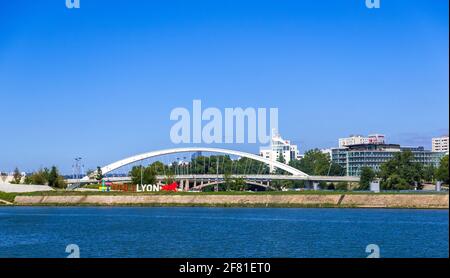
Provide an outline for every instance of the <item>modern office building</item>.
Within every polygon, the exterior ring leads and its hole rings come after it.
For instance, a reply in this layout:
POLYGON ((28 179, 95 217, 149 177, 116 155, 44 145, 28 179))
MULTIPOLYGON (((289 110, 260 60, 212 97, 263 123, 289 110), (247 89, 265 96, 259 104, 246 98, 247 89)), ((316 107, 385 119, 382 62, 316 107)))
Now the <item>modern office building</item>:
POLYGON ((444 153, 434 152, 426 150, 422 147, 402 147, 397 144, 382 144, 379 143, 375 144, 363 144, 353 145, 342 148, 336 148, 332 149, 332 161, 343 167, 346 171, 346 175, 351 176, 359 176, 363 167, 370 167, 375 171, 379 171, 381 165, 394 157, 395 153, 397 153, 408 150, 414 154, 414 162, 420 163, 424 165, 431 165, 438 166, 442 157, 443 157, 444 153))
POLYGON ((449 136, 444 136, 440 137, 432 138, 432 151, 435 152, 449 152, 449 136))
MULTIPOLYGON (((278 133, 274 132, 271 139, 271 143, 269 147, 264 147, 260 148, 260 156, 269 159, 273 161, 277 161, 281 153, 284 158, 286 164, 289 164, 290 160, 302 159, 298 149, 297 145, 293 144, 288 140, 283 139, 278 133)), ((271 166, 270 170, 272 171, 276 170, 271 166)))

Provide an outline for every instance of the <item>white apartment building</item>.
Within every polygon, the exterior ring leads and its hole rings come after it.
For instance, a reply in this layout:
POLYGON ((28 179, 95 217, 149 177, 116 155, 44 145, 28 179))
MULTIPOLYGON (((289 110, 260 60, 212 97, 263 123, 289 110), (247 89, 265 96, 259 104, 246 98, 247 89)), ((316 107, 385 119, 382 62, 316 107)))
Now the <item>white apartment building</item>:
POLYGON ((350 135, 349 137, 343 138, 339 138, 339 148, 343 148, 348 146, 362 144, 367 144, 368 142, 368 138, 360 135, 350 135))
POLYGON ((371 134, 366 137, 359 135, 352 135, 348 137, 344 138, 339 138, 339 148, 343 148, 354 145, 365 144, 384 144, 385 142, 385 135, 379 134, 371 134))
MULTIPOLYGON (((298 149, 298 146, 293 144, 288 140, 284 140, 280 135, 274 132, 272 136, 270 146, 266 147, 260 147, 260 156, 269 159, 273 161, 277 161, 281 153, 284 158, 286 164, 289 164, 290 160, 295 160, 302 159, 298 149)), ((275 169, 272 165, 270 169, 273 172, 275 169)))
POLYGON ((444 136, 440 137, 432 138, 432 152, 449 152, 449 136, 444 136))
POLYGON ((368 143, 371 144, 386 144, 385 135, 381 134, 371 134, 369 135, 368 136, 368 143))

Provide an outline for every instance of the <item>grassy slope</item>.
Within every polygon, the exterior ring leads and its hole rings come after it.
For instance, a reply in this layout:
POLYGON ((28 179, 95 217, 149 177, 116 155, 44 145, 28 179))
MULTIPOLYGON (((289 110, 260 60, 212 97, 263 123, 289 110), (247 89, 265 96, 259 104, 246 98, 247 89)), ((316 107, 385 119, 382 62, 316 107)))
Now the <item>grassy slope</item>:
MULTIPOLYGON (((3 200, 10 202, 13 202, 15 197, 18 194, 14 193, 9 193, 1 192, 0 190, 0 199, 3 200)), ((1 202, 0 204, 1 206, 1 202)))

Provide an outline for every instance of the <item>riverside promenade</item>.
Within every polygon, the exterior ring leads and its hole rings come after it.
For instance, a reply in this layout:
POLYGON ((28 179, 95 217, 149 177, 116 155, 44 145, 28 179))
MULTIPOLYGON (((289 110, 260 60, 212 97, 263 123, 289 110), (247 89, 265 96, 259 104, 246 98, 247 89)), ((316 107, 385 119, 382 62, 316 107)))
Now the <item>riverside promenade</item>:
POLYGON ((54 189, 49 186, 43 185, 34 185, 22 184, 18 184, 0 183, 0 192, 13 193, 21 193, 36 192, 53 191, 54 189))

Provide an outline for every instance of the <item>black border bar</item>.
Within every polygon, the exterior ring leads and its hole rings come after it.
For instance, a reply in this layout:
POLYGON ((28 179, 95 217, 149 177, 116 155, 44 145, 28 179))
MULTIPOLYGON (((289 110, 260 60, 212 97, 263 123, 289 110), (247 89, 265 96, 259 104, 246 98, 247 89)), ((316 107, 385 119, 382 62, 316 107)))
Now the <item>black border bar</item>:
POLYGON ((315 277, 326 274, 335 277, 343 275, 367 276, 380 275, 397 275, 401 277, 408 275, 424 275, 428 277, 435 272, 448 272, 449 267, 448 258, 444 259, 256 259, 200 259, 195 259, 0 259, 0 272, 3 277, 11 277, 7 275, 62 275, 66 276, 95 275, 102 277, 109 275, 129 277, 130 274, 147 273, 144 277, 149 277, 155 275, 172 275, 206 277, 245 275, 272 275, 276 274, 303 277, 307 274, 315 275, 315 277), (213 271, 208 276, 206 273, 180 272, 181 266, 188 264, 192 266, 214 265, 213 271), (263 268, 257 267, 264 264, 270 264, 270 271, 266 272, 263 268), (238 267, 239 263, 243 266, 240 273, 238 267), (229 271, 225 272, 226 264, 229 271), (247 268, 243 265, 247 263, 247 268), (235 266, 230 269, 230 265, 235 266))

